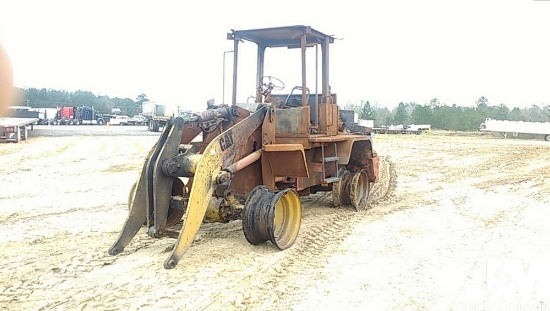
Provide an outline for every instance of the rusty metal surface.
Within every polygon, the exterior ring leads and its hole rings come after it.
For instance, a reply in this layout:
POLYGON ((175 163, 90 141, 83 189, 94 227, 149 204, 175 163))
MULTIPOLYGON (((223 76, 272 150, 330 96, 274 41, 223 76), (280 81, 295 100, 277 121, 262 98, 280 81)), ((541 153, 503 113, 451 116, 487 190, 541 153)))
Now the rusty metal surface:
POLYGON ((265 145, 261 148, 267 152, 274 152, 291 151, 304 150, 303 146, 300 144, 273 144, 269 145, 265 145))
POLYGON ((273 176, 278 177, 309 177, 309 174, 306 161, 305 160, 305 154, 302 148, 302 150, 274 152, 265 153, 268 158, 273 176))
POLYGON ((349 135, 347 140, 342 141, 338 142, 338 151, 339 163, 347 165, 350 161, 352 159, 372 158, 372 143, 368 136, 354 135, 349 135))
POLYGON ((370 139, 369 137, 364 135, 348 134, 340 134, 333 136, 329 136, 322 134, 313 134, 309 136, 308 140, 313 143, 318 143, 335 142, 353 140, 365 140, 370 139))
POLYGON ((270 105, 265 108, 267 109, 266 114, 264 118, 264 122, 262 124, 262 143, 263 145, 272 144, 276 143, 275 128, 275 113, 274 108, 270 105))
MULTIPOLYGON (((252 189, 258 185, 262 184, 262 170, 261 161, 257 161, 235 173, 231 182, 231 187, 236 196, 244 202, 244 201, 252 189)), ((260 126, 248 139, 246 143, 241 148, 241 156, 243 156, 261 148, 262 144, 261 136, 262 130, 260 126)))
POLYGON ((181 144, 187 144, 191 143, 192 140, 200 134, 202 130, 201 129, 198 125, 198 122, 194 121, 196 122, 187 122, 184 124, 184 128, 183 133, 181 140, 181 144))
POLYGON ((283 109, 275 109, 275 129, 276 137, 308 137, 310 133, 309 134, 310 120, 310 107, 306 106, 304 107, 291 108, 283 109))
POLYGON ((261 107, 246 119, 246 124, 238 123, 221 134, 219 138, 219 143, 222 154, 222 166, 226 168, 241 158, 247 155, 240 152, 239 148, 244 145, 244 142, 262 125, 266 112, 266 107, 261 107))
POLYGON ((299 144, 303 146, 305 151, 314 147, 312 142, 310 142, 308 137, 300 138, 281 137, 277 137, 277 139, 276 143, 279 144, 299 144))
POLYGON ((339 126, 339 115, 338 106, 335 104, 320 103, 319 106, 319 129, 318 129, 320 133, 325 134, 329 136, 333 136, 338 134, 339 126))

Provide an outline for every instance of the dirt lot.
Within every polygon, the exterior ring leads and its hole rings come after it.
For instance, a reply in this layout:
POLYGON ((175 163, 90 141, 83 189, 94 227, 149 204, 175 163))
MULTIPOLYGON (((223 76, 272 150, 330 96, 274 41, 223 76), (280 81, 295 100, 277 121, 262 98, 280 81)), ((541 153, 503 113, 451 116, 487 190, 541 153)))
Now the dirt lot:
POLYGON ((244 238, 239 221, 223 224, 204 224, 194 243, 175 270, 166 270, 161 266, 175 240, 170 239, 152 240, 141 231, 123 253, 115 257, 109 256, 107 250, 117 237, 127 213, 127 195, 147 152, 159 136, 140 127, 37 127, 29 140, 18 144, 0 144, 0 221, 2 228, 0 239, 0 310, 229 310, 233 309, 276 310, 550 310, 550 299, 540 283, 520 284, 510 276, 510 269, 500 270, 498 282, 486 271, 495 262, 519 262, 528 276, 530 262, 550 261, 550 144, 544 141, 444 135, 379 135, 374 138, 379 155, 389 155, 395 164, 396 182, 390 194, 376 202, 366 213, 331 207, 328 196, 316 195, 303 200, 304 215, 299 238, 293 248, 280 252, 268 243, 252 247, 244 238))

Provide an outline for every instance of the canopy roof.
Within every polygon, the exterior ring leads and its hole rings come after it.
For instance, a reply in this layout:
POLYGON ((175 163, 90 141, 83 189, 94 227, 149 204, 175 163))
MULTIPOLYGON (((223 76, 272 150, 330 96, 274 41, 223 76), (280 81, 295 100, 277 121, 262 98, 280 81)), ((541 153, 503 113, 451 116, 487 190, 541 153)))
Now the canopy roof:
POLYGON ((324 42, 328 38, 329 43, 333 43, 335 38, 332 36, 324 34, 308 26, 298 25, 295 26, 291 26, 244 30, 232 30, 232 33, 228 33, 227 38, 230 40, 245 40, 253 42, 260 46, 271 47, 280 47, 297 48, 301 46, 301 39, 302 35, 306 34, 306 45, 311 45, 324 42))

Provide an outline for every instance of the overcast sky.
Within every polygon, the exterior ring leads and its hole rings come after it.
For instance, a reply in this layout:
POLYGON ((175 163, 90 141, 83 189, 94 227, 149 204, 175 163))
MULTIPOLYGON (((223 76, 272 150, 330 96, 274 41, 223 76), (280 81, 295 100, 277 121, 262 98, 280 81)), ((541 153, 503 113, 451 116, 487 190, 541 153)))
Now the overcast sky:
MULTIPOLYGON (((157 102, 184 106, 195 110, 204 108, 207 99, 214 98, 218 104, 222 102, 223 66, 224 51, 232 50, 232 41, 226 40, 226 33, 233 29, 239 30, 292 25, 308 25, 319 31, 342 38, 331 45, 331 86, 341 102, 367 100, 380 106, 395 107, 400 101, 424 104, 436 96, 442 103, 470 106, 481 96, 485 96, 493 106, 502 103, 510 107, 550 104, 550 1, 514 0, 465 0, 295 1, 282 0, 272 1, 188 1, 130 1, 64 1, 19 0, 0 2, 0 39, 12 60, 16 86, 91 91, 99 95, 135 98, 140 92, 157 102)), ((299 80, 299 51, 269 64, 265 74, 282 78, 288 92, 299 80), (288 74, 291 69, 296 73, 296 81, 288 74)), ((240 59, 242 80, 239 84, 238 101, 244 101, 254 93, 255 54, 243 52, 252 62, 240 59)), ((231 79, 228 71, 225 88, 225 102, 230 101, 231 79)), ((244 51, 254 51, 252 43, 242 45, 244 51)), ((226 60, 226 70, 230 70, 231 56, 228 52, 226 60)), ((307 57, 316 55, 311 50, 307 57)))

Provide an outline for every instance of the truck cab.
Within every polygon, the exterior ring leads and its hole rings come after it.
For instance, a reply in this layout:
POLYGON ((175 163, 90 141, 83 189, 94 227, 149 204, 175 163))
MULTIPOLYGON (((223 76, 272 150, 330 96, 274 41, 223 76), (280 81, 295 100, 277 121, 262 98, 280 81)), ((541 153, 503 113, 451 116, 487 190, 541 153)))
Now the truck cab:
POLYGON ((89 107, 84 106, 80 107, 77 107, 75 111, 75 119, 72 123, 77 124, 83 125, 81 124, 98 125, 102 125, 105 123, 102 115, 97 113, 92 107, 89 107))

